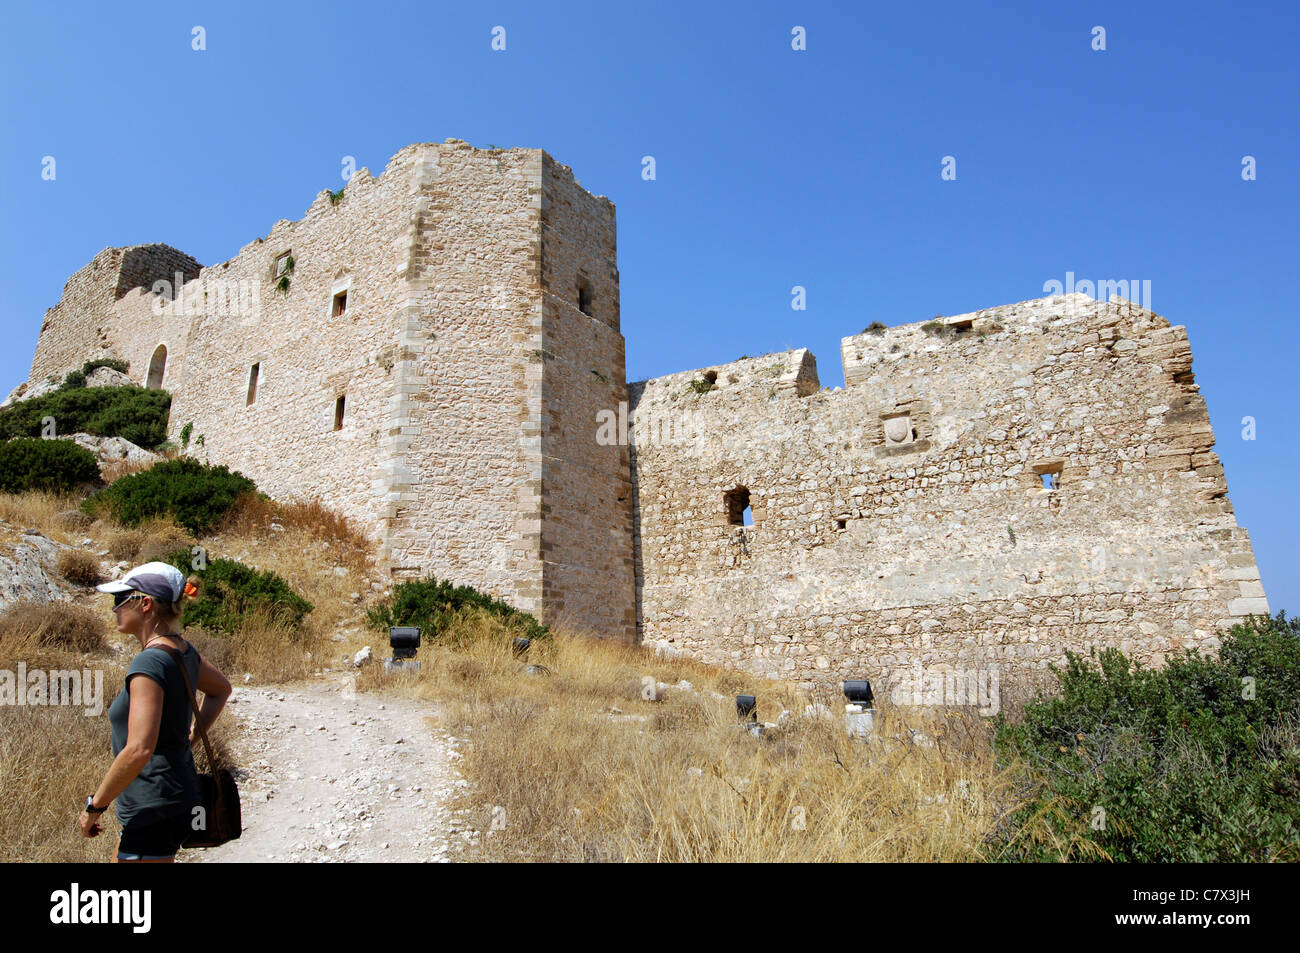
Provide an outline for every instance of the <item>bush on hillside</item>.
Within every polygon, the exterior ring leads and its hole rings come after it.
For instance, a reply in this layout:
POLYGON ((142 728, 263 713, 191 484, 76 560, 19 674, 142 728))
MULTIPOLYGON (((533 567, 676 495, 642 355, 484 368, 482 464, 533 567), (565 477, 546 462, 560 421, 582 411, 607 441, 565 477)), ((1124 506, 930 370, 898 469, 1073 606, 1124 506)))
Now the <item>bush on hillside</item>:
POLYGON ((241 493, 256 492, 255 483, 237 472, 231 472, 224 466, 209 466, 189 457, 159 462, 146 471, 122 477, 100 492, 82 502, 83 511, 94 516, 107 515, 125 526, 135 526, 150 518, 173 515, 177 522, 197 536, 210 532, 221 520, 241 493))
POLYGON ((101 478, 95 454, 69 440, 45 440, 37 438, 18 438, 0 442, 0 490, 11 493, 19 493, 31 490, 42 490, 54 492, 67 492, 86 484, 97 483, 101 478))
POLYGON ((251 614, 261 610, 277 625, 296 628, 313 608, 312 604, 297 594, 282 577, 270 571, 260 571, 233 560, 218 558, 208 560, 205 569, 194 569, 190 549, 177 549, 163 557, 163 561, 175 566, 184 574, 194 574, 200 577, 199 597, 186 605, 183 624, 215 632, 234 633, 251 614))
POLYGON ((41 437, 44 417, 52 417, 59 434, 82 432, 103 436, 119 436, 141 447, 152 449, 165 441, 171 397, 166 391, 145 389, 135 386, 86 388, 82 387, 62 388, 53 392, 14 404, 0 411, 0 438, 41 437))
POLYGON ((56 570, 62 577, 73 584, 89 588, 101 582, 101 572, 99 560, 88 552, 76 549, 65 549, 57 556, 56 570))
POLYGON ((1023 722, 1013 726, 999 715, 995 743, 1001 757, 1022 759, 1035 776, 1037 791, 1012 819, 1012 829, 1024 828, 1009 852, 1024 860, 1096 859, 1151 862, 1300 860, 1300 620, 1253 618, 1224 634, 1218 660, 1191 650, 1169 656, 1163 669, 1146 669, 1112 648, 1087 658, 1069 652, 1067 668, 1055 671, 1062 695, 1026 705, 1023 722))
POLYGON ((453 586, 449 580, 440 581, 432 577, 424 580, 410 580, 399 583, 390 597, 367 611, 367 622, 372 628, 383 630, 395 626, 420 626, 424 640, 435 640, 448 628, 457 613, 464 609, 477 608, 484 610, 504 623, 520 630, 522 635, 530 639, 548 636, 550 631, 532 615, 517 609, 498 599, 469 586, 453 586))

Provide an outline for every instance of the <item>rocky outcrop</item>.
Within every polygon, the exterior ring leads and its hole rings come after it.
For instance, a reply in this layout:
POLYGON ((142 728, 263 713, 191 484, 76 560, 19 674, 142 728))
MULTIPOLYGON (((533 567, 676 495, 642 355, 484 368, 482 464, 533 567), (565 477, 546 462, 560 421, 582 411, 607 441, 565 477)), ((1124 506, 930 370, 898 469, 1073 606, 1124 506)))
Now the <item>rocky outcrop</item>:
MULTIPOLYGON (((0 410, 18 402, 46 395, 59 389, 63 382, 63 378, 47 379, 34 383, 22 382, 14 388, 0 405, 0 410)), ((97 367, 85 378, 85 387, 128 386, 142 386, 128 375, 109 367, 97 367)))
POLYGON ((51 576, 58 556, 59 545, 38 532, 22 533, 19 541, 8 555, 0 555, 0 610, 6 609, 15 602, 25 600, 48 603, 66 599, 67 595, 51 576))
POLYGON ((121 437, 106 437, 81 432, 68 435, 61 435, 57 439, 69 439, 95 454, 97 461, 102 467, 103 463, 124 461, 133 462, 152 463, 163 459, 161 455, 148 451, 121 437))
POLYGON ((13 389, 4 401, 0 403, 0 410, 20 401, 42 396, 58 389, 61 385, 61 380, 51 381, 47 379, 30 385, 26 382, 21 383, 13 389))
POLYGON ((85 387, 123 386, 141 386, 128 375, 109 367, 98 367, 86 376, 85 387))

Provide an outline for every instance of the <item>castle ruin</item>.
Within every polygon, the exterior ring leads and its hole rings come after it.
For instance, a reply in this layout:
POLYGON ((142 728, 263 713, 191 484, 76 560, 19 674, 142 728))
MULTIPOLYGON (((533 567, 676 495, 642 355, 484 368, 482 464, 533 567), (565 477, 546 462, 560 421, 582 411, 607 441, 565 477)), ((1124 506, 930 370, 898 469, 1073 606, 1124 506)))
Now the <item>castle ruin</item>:
POLYGON ((340 193, 321 192, 300 221, 282 221, 227 262, 207 267, 165 244, 106 249, 71 278, 42 325, 29 383, 107 356, 129 361, 133 378, 173 393, 169 434, 191 422, 205 458, 243 472, 274 498, 316 497, 360 524, 378 545, 382 567, 393 580, 433 575, 482 588, 548 621, 807 683, 865 676, 886 685, 916 667, 1038 669, 1072 649, 1113 645, 1149 663, 1180 647, 1217 648, 1216 630, 1269 610, 1247 532, 1236 524, 1184 328, 1131 304, 1067 294, 844 337, 845 388, 821 388, 813 355, 803 348, 627 384, 612 202, 584 191, 569 169, 538 149, 482 150, 454 140, 401 149, 378 179, 361 169, 340 193))

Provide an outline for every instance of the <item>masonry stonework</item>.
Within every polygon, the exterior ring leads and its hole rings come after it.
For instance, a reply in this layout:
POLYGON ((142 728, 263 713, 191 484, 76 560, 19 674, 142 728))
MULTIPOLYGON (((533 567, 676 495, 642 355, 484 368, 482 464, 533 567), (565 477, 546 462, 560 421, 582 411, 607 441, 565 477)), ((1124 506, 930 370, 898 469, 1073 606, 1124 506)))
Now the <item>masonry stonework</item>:
POLYGON ((317 498, 354 520, 378 543, 382 567, 392 579, 437 576, 484 589, 542 617, 599 636, 641 641, 760 673, 813 683, 865 676, 887 686, 915 667, 1038 669, 1070 649, 1114 645, 1150 663, 1185 645, 1216 649, 1216 629, 1268 608, 1247 532, 1235 523, 1204 400, 1193 381, 1186 331, 1149 311, 1072 294, 844 338, 845 388, 822 389, 814 356, 806 348, 628 384, 620 323, 615 210, 541 149, 482 150, 451 140, 401 149, 378 179, 362 168, 340 193, 321 192, 299 222, 282 221, 227 262, 207 267, 165 244, 106 249, 70 280, 43 324, 29 381, 36 382, 105 355, 129 361, 134 380, 172 393, 171 436, 192 422, 199 457, 243 471, 275 498, 317 498), (620 408, 631 434, 602 435, 601 421, 620 408))
POLYGON ((816 682, 862 675, 887 686, 915 670, 998 668, 1008 674, 1062 661, 1064 649, 1115 646, 1149 663, 1180 647, 1217 648, 1216 629, 1268 609, 1247 533, 1234 520, 1204 401, 1193 381, 1186 332, 1147 310, 1076 296, 1049 298, 844 338, 845 389, 818 389, 812 357, 803 349, 630 384, 641 636, 649 642, 760 673, 816 682), (735 525, 727 503, 739 489, 751 505, 752 525, 735 525))

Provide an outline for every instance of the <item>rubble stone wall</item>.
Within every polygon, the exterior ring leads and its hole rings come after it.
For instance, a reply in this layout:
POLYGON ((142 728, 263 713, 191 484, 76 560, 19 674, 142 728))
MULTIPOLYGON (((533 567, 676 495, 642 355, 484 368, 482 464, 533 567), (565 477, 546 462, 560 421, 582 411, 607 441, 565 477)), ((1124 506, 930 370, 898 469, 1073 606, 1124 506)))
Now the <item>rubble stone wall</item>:
POLYGON ((641 638, 645 641, 753 671, 815 683, 865 676, 889 688, 923 670, 997 668, 1007 675, 1063 660, 1063 650, 1114 645, 1152 664, 1182 645, 1216 649, 1215 628, 1268 609, 1247 532, 1235 524, 1204 401, 1193 382, 1186 330, 1129 304, 1100 304, 1080 295, 1042 299, 843 339, 846 388, 809 390, 806 352, 793 351, 631 384, 641 638), (753 526, 734 525, 727 505, 739 489, 748 490, 753 526), (703 394, 689 386, 712 371, 717 383, 703 394))

